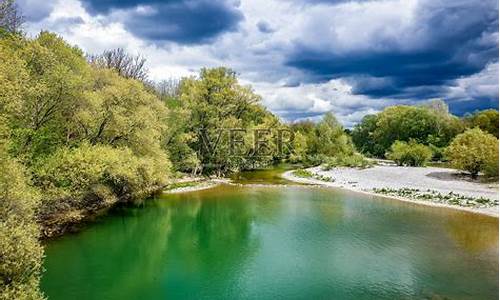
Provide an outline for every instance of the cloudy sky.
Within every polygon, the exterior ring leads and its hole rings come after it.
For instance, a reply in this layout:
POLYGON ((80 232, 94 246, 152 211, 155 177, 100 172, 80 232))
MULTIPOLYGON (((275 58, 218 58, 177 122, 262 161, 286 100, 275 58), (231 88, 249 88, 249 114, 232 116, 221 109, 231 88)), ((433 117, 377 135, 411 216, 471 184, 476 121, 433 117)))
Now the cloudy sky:
POLYGON ((56 32, 88 53, 98 53, 108 49, 121 47, 133 54, 139 53, 147 58, 151 79, 158 80, 193 75, 202 67, 226 66, 238 71, 242 83, 251 84, 269 109, 288 121, 307 118, 317 119, 326 112, 333 111, 348 128, 367 114, 376 112, 388 105, 399 103, 417 103, 428 99, 441 98, 449 104, 452 112, 458 114, 490 107, 498 108, 498 0, 228 0, 17 0, 27 20, 26 29, 31 36, 44 29, 56 32))

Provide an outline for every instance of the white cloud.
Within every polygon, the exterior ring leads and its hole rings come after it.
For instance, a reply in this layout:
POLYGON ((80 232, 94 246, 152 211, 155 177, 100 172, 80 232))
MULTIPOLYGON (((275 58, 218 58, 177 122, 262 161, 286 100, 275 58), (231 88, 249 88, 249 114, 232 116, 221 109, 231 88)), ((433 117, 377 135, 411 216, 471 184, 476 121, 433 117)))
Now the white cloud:
MULTIPOLYGON (((28 32, 33 35, 44 29, 55 31, 72 44, 76 44, 88 53, 98 53, 108 49, 120 47, 133 54, 139 53, 147 58, 147 66, 153 81, 195 75, 201 67, 227 66, 237 71, 243 84, 252 84, 257 92, 263 96, 263 104, 288 121, 303 118, 319 118, 324 112, 333 111, 344 125, 350 127, 366 114, 373 113, 388 105, 403 102, 394 100, 378 100, 353 93, 351 78, 336 79, 320 83, 311 83, 301 70, 286 66, 286 56, 297 43, 316 49, 340 54, 366 50, 385 51, 388 47, 397 48, 402 51, 424 47, 430 38, 420 21, 422 4, 439 9, 440 2, 428 0, 389 0, 356 2, 350 1, 334 6, 325 4, 311 5, 298 5, 292 1, 272 0, 243 0, 238 7, 244 15, 238 31, 225 33, 209 44, 197 45, 186 45, 167 43, 161 45, 149 43, 132 35, 119 20, 124 17, 117 11, 106 17, 89 15, 78 0, 56 0, 48 17, 28 24, 28 32), (258 27, 259 22, 273 29, 263 33, 258 27)), ((498 63, 494 63, 478 74, 457 80, 456 85, 450 88, 449 99, 473 98, 488 95, 498 98, 498 63)), ((375 87, 386 83, 383 78, 367 78, 364 84, 375 87)), ((140 5, 134 11, 143 15, 151 14, 155 8, 140 5)), ((498 33, 494 36, 484 36, 484 42, 488 45, 493 37, 498 41, 498 33)), ((34 1, 41 7, 46 7, 38 1, 34 1)), ((34 0, 21 0, 31 4, 34 0)))

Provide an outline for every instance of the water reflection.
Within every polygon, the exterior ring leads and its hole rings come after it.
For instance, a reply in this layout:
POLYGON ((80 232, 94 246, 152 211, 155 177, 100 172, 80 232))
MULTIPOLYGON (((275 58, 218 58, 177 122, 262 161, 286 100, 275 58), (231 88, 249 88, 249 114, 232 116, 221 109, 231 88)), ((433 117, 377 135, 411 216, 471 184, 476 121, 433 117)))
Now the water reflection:
POLYGON ((463 249, 473 255, 477 255, 485 251, 493 251, 497 250, 498 244, 498 218, 479 216, 472 214, 463 213, 460 218, 452 217, 448 218, 446 228, 451 238, 463 249))
POLYGON ((337 190, 303 187, 245 187, 221 186, 213 189, 183 194, 170 194, 148 202, 142 207, 119 209, 99 223, 78 234, 67 236, 48 245, 43 288, 51 299, 316 299, 419 299, 436 297, 456 299, 495 299, 498 291, 498 220, 450 210, 440 210, 337 190))

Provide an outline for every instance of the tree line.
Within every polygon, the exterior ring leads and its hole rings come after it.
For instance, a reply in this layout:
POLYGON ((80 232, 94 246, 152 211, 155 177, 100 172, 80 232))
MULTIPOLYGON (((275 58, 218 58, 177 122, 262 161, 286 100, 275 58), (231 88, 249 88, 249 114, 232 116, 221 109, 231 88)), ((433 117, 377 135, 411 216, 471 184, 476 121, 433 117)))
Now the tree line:
POLYGON ((452 116, 442 102, 433 102, 425 106, 401 106, 391 107, 376 115, 367 116, 351 131, 345 129, 330 112, 318 122, 302 121, 289 124, 283 122, 262 105, 260 97, 248 86, 241 85, 235 72, 227 68, 202 69, 198 76, 156 83, 149 80, 144 57, 130 55, 120 48, 90 56, 51 32, 42 32, 34 38, 26 38, 20 29, 21 19, 12 0, 0 0, 0 169, 0 299, 40 299, 44 297, 38 287, 43 253, 39 240, 40 236, 50 236, 64 231, 66 225, 80 221, 87 213, 122 202, 129 203, 139 202, 166 185, 171 179, 184 173, 209 176, 223 176, 229 173, 287 162, 310 166, 315 165, 365 167, 370 163, 360 152, 368 156, 381 157, 403 153, 401 160, 429 150, 435 159, 451 158, 461 162, 474 153, 483 153, 482 159, 466 163, 470 170, 494 172, 490 162, 491 153, 498 154, 498 111, 486 111, 463 118, 452 116), (454 157, 453 153, 469 153, 469 156, 454 157))
POLYGON ((261 105, 260 98, 250 87, 239 84, 236 72, 226 68, 201 69, 199 75, 176 82, 152 83, 145 77, 144 61, 121 50, 112 50, 99 55, 89 56, 51 32, 42 32, 32 39, 7 29, 0 32, 0 166, 3 171, 0 177, 0 256, 0 281, 1 299, 35 299, 44 297, 38 288, 41 267, 42 249, 38 241, 40 236, 51 236, 64 231, 66 227, 81 220, 87 213, 122 202, 138 202, 165 186, 172 178, 183 172, 209 176, 214 175, 222 176, 232 172, 261 167, 284 161, 316 163, 330 156, 355 154, 354 146, 340 124, 330 114, 321 122, 300 130, 283 122, 261 105), (295 129, 297 138, 283 150, 277 140, 277 134, 284 131, 292 133, 295 129), (255 132, 259 132, 260 138, 265 140, 266 155, 260 155, 255 142, 255 132), (220 135, 220 128, 238 129, 236 145, 227 135, 220 135), (203 138, 217 142, 217 147, 208 152, 203 138), (227 155, 231 151, 235 151, 240 155, 227 155), (337 146, 335 152, 330 146, 337 146))
POLYGON ((456 168, 466 171, 475 176, 482 172, 489 176, 498 177, 498 138, 499 130, 498 126, 499 118, 498 111, 493 109, 478 111, 460 118, 449 113, 447 104, 440 100, 433 100, 417 106, 401 105, 388 107, 379 113, 365 116, 360 123, 356 124, 351 133, 354 144, 364 155, 377 158, 389 158, 401 165, 421 166, 431 160, 438 161, 448 161, 456 168))

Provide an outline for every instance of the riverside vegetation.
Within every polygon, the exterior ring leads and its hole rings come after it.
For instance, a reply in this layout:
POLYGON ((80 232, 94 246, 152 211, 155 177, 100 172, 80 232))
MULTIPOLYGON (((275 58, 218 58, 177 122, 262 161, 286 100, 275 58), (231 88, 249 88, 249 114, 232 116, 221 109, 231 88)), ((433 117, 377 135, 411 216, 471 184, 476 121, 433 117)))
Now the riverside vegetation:
POLYGON ((239 84, 235 72, 226 68, 202 69, 198 77, 186 78, 170 87, 167 82, 157 84, 148 81, 144 76, 143 61, 120 50, 112 50, 96 56, 86 56, 79 48, 70 45, 54 34, 45 31, 32 39, 26 37, 15 27, 2 26, 0 37, 0 165, 3 171, 0 177, 0 299, 39 299, 44 297, 37 286, 41 272, 42 249, 39 238, 61 234, 94 213, 117 203, 135 203, 162 189, 179 172, 221 176, 244 169, 261 167, 285 160, 318 162, 332 155, 350 155, 356 153, 350 138, 332 115, 325 116, 325 120, 308 128, 308 132, 298 133, 294 144, 279 153, 272 133, 267 133, 269 155, 257 156, 251 134, 253 129, 290 128, 259 103, 260 99, 250 88, 239 84), (215 152, 207 153, 197 130, 201 128, 211 141, 217 140, 219 128, 238 128, 247 129, 237 150, 245 155, 235 156, 226 155, 231 145, 227 136, 220 139, 215 152), (329 145, 335 145, 339 152, 330 150, 329 145))
MULTIPOLYGON (((432 149, 434 158, 441 159, 444 148, 459 134, 473 127, 474 143, 497 140, 498 112, 488 111, 461 119, 446 113, 443 108, 402 106, 388 108, 376 116, 368 116, 350 132, 342 127, 330 112, 318 123, 306 121, 286 124, 260 104, 260 98, 250 87, 240 85, 235 72, 226 68, 202 69, 197 77, 185 78, 178 82, 168 81, 155 83, 148 80, 143 57, 130 55, 119 49, 88 56, 78 47, 70 45, 53 33, 42 32, 34 38, 25 37, 20 28, 21 21, 12 1, 3 0, 0 9, 0 169, 0 299, 40 299, 44 297, 38 287, 43 253, 39 238, 60 234, 95 212, 119 203, 137 203, 164 187, 181 172, 208 176, 213 175, 222 176, 242 170, 262 167, 285 161, 310 166, 325 164, 330 167, 343 166, 363 167, 370 164, 356 149, 370 156, 383 156, 396 141, 423 144, 432 149), (243 128, 236 151, 244 155, 226 155, 234 146, 226 135, 220 136, 220 128, 243 128), (255 130, 273 128, 264 132, 269 155, 259 156, 252 135, 255 130), (275 136, 281 129, 293 132, 294 138, 285 149, 280 149, 275 136), (207 151, 203 136, 212 141, 218 140, 217 148, 207 151)), ((487 170, 489 175, 499 168, 490 159, 471 170, 467 162, 456 166, 475 173, 487 170)), ((452 154, 470 145, 459 136, 446 153, 453 163, 463 159, 452 154)), ((498 156, 498 143, 490 143, 484 145, 498 156)), ((479 155, 471 150, 470 156, 479 155)))
POLYGON ((393 189, 389 188, 376 188, 372 191, 378 194, 400 197, 418 200, 428 201, 436 203, 452 205, 456 205, 464 207, 481 208, 497 206, 499 204, 498 200, 492 200, 482 197, 470 197, 451 192, 443 194, 437 191, 428 189, 424 191, 418 189, 410 188, 393 189))

